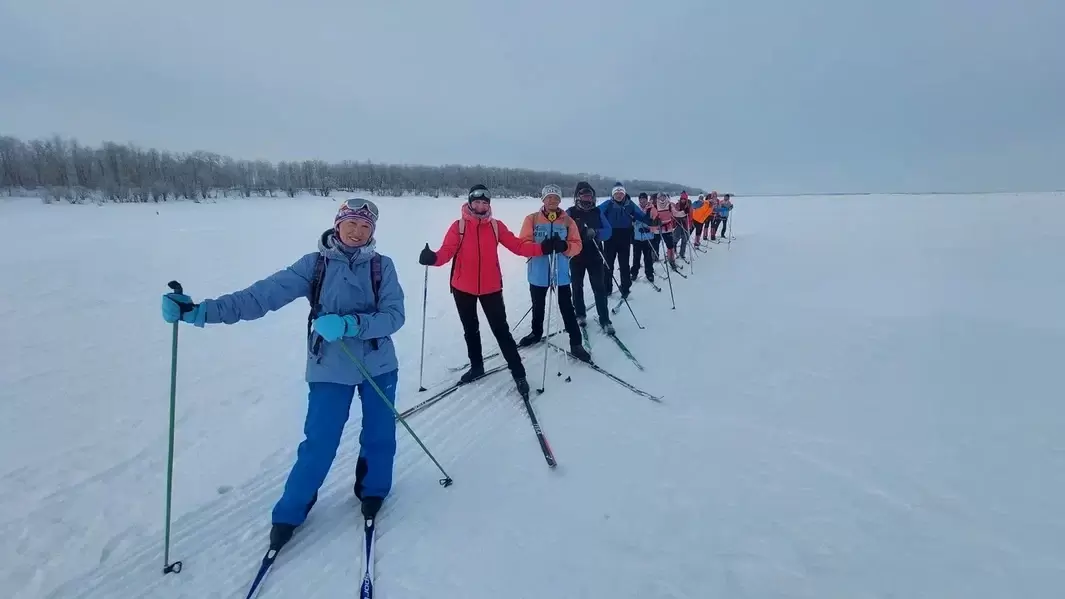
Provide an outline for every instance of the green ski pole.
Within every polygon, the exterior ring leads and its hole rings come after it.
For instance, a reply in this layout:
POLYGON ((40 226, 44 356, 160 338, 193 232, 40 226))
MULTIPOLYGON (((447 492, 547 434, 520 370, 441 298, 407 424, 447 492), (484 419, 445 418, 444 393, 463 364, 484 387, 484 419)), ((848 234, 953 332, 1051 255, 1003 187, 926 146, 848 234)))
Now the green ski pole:
POLYGON ((418 444, 423 451, 440 471, 444 477, 438 481, 442 486, 447 487, 451 485, 453 481, 443 467, 433 455, 395 407, 387 398, 385 394, 377 384, 361 362, 351 351, 343 340, 339 340, 340 347, 358 369, 364 378, 371 386, 379 396, 384 403, 389 407, 399 421, 418 444))
MULTIPOLYGON (((164 564, 163 573, 180 573, 182 568, 182 561, 171 562, 169 560, 171 524, 171 508, 173 473, 175 426, 176 396, 177 359, 178 353, 178 331, 179 321, 173 323, 171 376, 170 383, 169 430, 165 514, 164 551, 164 564)), ((168 285, 174 293, 183 294, 181 283, 172 280, 168 285)))

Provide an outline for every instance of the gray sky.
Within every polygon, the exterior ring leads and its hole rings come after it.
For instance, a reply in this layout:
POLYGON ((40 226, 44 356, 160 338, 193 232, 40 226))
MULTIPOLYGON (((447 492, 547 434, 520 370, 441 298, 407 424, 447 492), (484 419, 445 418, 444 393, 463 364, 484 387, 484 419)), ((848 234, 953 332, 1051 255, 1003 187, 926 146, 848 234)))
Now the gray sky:
POLYGON ((1031 189, 1065 188, 1065 2, 1058 0, 579 0, 181 0, 0 0, 0 133, 27 138, 59 134, 90 143, 111 140, 180 151, 207 149, 241 158, 357 160, 410 163, 481 163, 665 180, 737 192, 1031 189))

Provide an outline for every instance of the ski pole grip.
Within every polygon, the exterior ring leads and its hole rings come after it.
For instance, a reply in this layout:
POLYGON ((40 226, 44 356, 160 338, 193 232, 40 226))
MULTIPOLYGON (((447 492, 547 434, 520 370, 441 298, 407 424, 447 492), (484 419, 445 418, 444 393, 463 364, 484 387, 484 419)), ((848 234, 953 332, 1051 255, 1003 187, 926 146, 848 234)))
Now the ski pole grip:
POLYGON ((170 281, 167 286, 175 293, 183 295, 183 288, 181 284, 177 281, 170 281))

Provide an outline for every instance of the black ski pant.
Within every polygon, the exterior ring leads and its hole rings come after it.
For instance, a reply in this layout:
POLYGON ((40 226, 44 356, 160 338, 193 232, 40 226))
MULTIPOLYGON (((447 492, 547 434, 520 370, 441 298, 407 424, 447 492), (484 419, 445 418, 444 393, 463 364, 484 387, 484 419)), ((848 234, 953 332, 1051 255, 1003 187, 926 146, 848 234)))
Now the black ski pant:
POLYGON ((694 221, 695 241, 699 241, 700 237, 705 238, 704 227, 708 230, 710 226, 710 220, 703 222, 694 221))
POLYGON ((722 237, 727 237, 727 230, 728 216, 714 218, 713 225, 712 235, 717 236, 717 228, 720 223, 721 226, 721 233, 720 233, 722 237))
MULTIPOLYGON (((586 302, 584 296, 584 281, 586 272, 592 288, 596 310, 598 314, 601 325, 610 324, 602 258, 597 250, 594 256, 583 252, 570 260, 570 270, 572 303, 577 317, 586 318, 586 302)), ((586 243, 595 243, 588 240, 586 243)))
POLYGON ((633 236, 633 228, 614 228, 610 238, 604 242, 604 257, 606 261, 606 267, 604 275, 605 289, 608 295, 613 291, 613 277, 615 261, 617 262, 620 272, 620 292, 626 297, 631 287, 630 264, 630 253, 633 236))
POLYGON ((652 250, 651 240, 633 240, 633 257, 631 269, 631 278, 635 279, 639 272, 642 258, 643 262, 645 275, 649 280, 653 281, 654 277, 654 256, 652 250))
POLYGON ((526 373, 508 324, 502 291, 479 296, 452 289, 458 314, 463 327, 471 369, 483 369, 483 357, 477 312, 478 300, 500 348, 500 352, 506 361, 514 378, 525 378, 526 373))
POLYGON ((673 235, 676 241, 676 245, 678 246, 678 253, 681 258, 685 258, 688 241, 690 234, 685 225, 678 222, 677 227, 673 230, 673 235))
MULTIPOLYGON (((572 301, 570 286, 566 285, 561 285, 556 288, 557 301, 566 332, 568 333, 571 345, 582 345, 582 334, 577 322, 572 301)), ((530 284, 530 290, 532 306, 531 333, 537 337, 542 337, 544 333, 544 323, 547 297, 549 288, 530 284)))

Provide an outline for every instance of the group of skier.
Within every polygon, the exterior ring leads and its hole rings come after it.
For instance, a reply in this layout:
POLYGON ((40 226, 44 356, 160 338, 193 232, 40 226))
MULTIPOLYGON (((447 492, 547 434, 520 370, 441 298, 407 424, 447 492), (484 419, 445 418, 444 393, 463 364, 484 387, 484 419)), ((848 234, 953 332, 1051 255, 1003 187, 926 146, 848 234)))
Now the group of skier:
MULTIPOLYGON (((451 263, 450 288, 463 329, 470 365, 459 381, 469 383, 485 375, 477 306, 479 302, 520 394, 528 398, 529 385, 518 349, 542 341, 548 291, 554 289, 573 357, 591 361, 582 341, 587 319, 584 291, 586 277, 591 286, 599 325, 607 335, 615 335, 606 299, 613 293, 615 262, 618 267, 620 297, 627 298, 643 260, 645 276, 653 282, 653 267, 664 241, 669 268, 678 268, 674 256, 684 257, 689 238, 693 245, 716 239, 719 224, 724 234, 732 204, 729 193, 719 200, 716 191, 691 203, 686 192, 674 204, 667 193, 641 194, 635 203, 620 182, 613 185, 610 198, 597 205, 596 192, 588 182, 577 183, 571 208, 562 209, 562 189, 548 184, 541 191, 542 207, 525 218, 517 235, 492 216, 490 190, 484 185, 474 185, 436 252, 426 244, 419 256, 419 264, 436 267, 451 263), (526 259, 532 305, 531 333, 515 342, 506 317, 498 245, 526 259)), ((330 469, 356 392, 362 406, 362 425, 354 488, 366 518, 373 519, 391 489, 396 442, 395 401, 399 363, 391 337, 405 322, 404 294, 392 260, 374 251, 379 208, 367 199, 349 199, 339 207, 332 227, 319 236, 318 247, 289 266, 237 292, 196 303, 185 293, 167 293, 162 296, 162 316, 167 323, 184 322, 197 326, 255 320, 304 296, 309 300, 306 377, 309 389, 303 440, 281 497, 272 511, 271 549, 280 549, 305 520, 330 469)))

